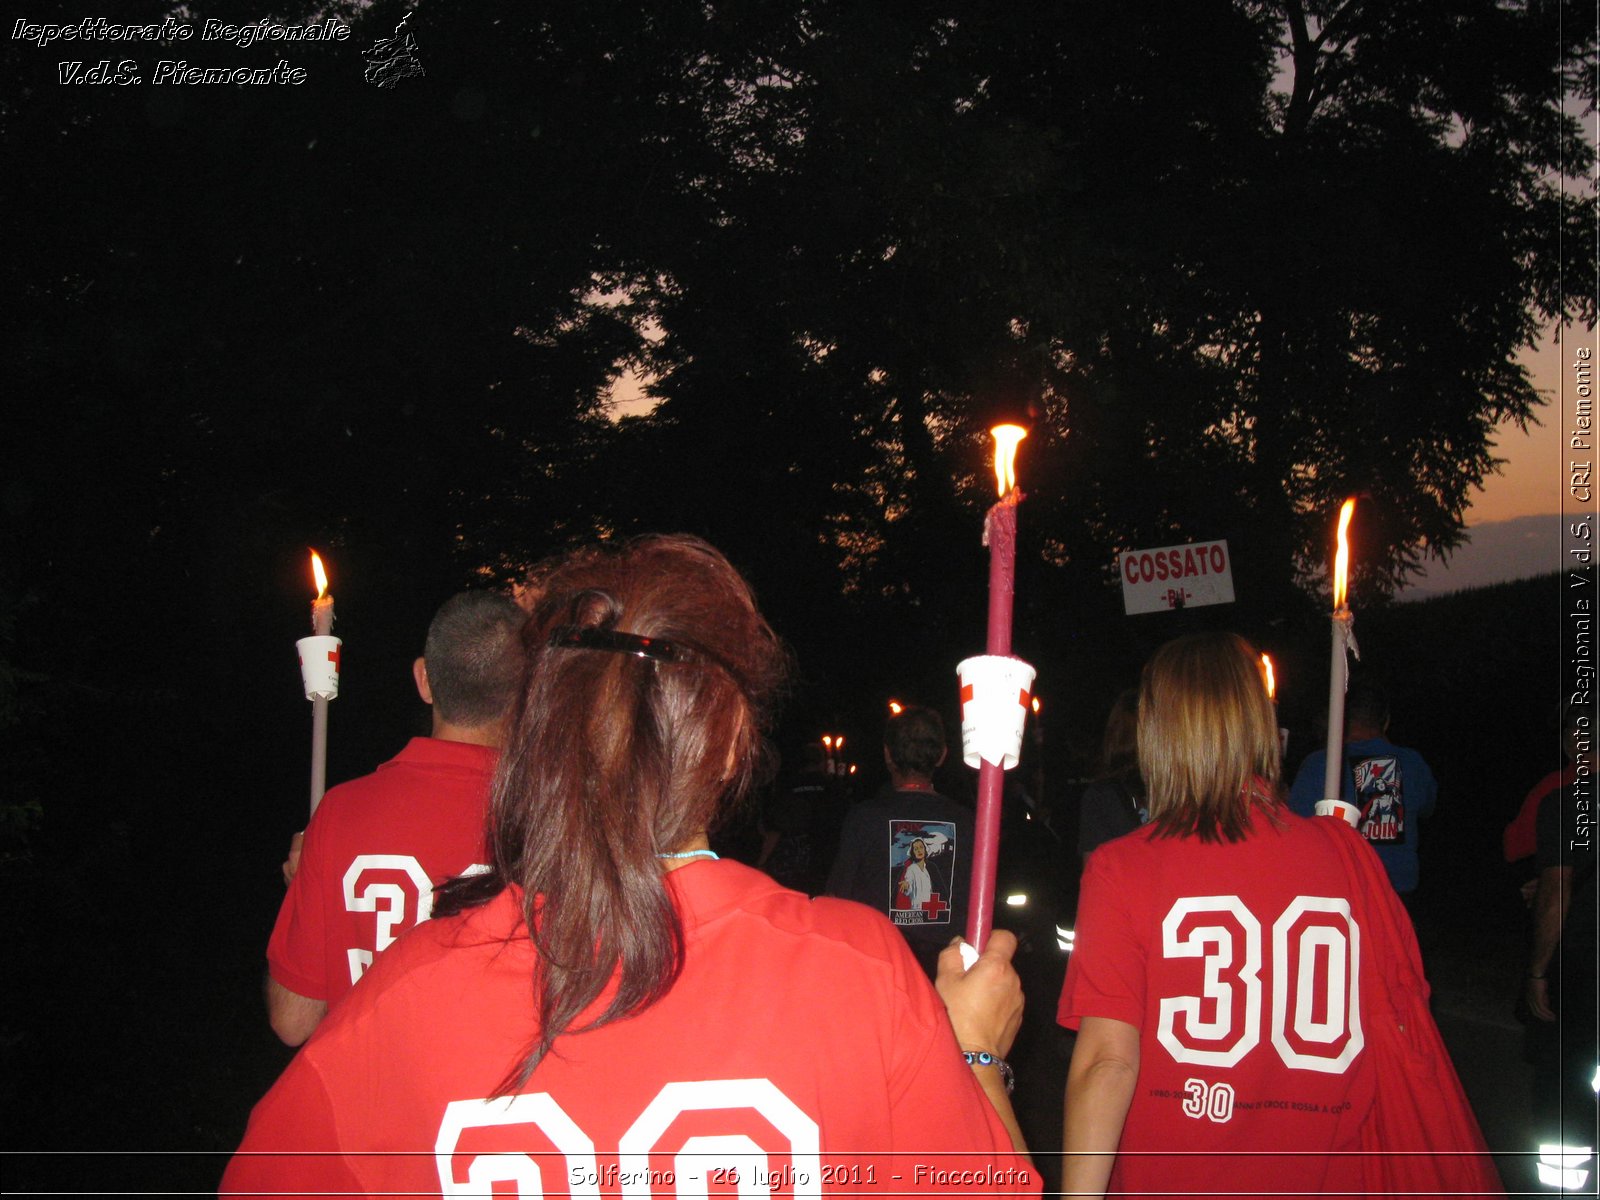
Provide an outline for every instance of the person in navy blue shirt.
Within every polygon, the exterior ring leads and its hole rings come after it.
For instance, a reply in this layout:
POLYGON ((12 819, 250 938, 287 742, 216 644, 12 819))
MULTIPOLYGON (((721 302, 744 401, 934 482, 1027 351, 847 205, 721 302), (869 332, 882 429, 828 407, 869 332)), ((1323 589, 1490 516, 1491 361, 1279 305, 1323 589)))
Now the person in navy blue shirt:
MULTIPOLYGON (((1419 884, 1418 824, 1434 810, 1438 785, 1427 763, 1417 751, 1391 743, 1386 736, 1390 719, 1389 702, 1383 689, 1371 681, 1352 680, 1346 693, 1342 798, 1360 810, 1357 828, 1374 847, 1397 893, 1407 901, 1419 884)), ((1322 795, 1327 751, 1318 749, 1303 760, 1290 791, 1290 808, 1301 815, 1311 816, 1322 795)))

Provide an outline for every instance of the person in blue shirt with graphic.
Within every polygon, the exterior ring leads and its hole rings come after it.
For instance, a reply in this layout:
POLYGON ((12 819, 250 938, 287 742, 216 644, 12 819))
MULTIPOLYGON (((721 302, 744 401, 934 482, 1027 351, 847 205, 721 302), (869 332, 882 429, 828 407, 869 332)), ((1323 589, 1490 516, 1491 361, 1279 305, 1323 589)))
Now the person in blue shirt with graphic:
MULTIPOLYGON (((1382 687, 1369 680, 1352 680, 1346 693, 1342 798, 1361 810, 1357 828, 1373 845, 1396 891, 1408 904, 1419 883, 1418 825, 1435 807, 1438 786, 1428 765, 1417 751, 1391 743, 1386 736, 1390 718, 1389 701, 1382 687)), ((1303 760, 1290 791, 1290 807, 1303 816, 1313 815, 1315 803, 1322 799, 1326 750, 1317 750, 1303 760)))

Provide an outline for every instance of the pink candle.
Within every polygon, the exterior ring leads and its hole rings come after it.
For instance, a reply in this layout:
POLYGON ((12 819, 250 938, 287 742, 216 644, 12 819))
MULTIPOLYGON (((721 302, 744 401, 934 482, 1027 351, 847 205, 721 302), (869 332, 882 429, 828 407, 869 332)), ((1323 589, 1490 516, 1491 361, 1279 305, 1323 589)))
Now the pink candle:
MULTIPOLYGON (((995 438, 995 471, 1001 499, 986 514, 984 539, 990 553, 988 617, 985 654, 1010 655, 1015 577, 1017 509, 1023 495, 1017 490, 1014 469, 1015 451, 1027 431, 1016 425, 1001 425, 990 431, 995 438)), ((1004 774, 999 764, 985 761, 980 766, 966 940, 981 953, 992 927, 1004 774)))

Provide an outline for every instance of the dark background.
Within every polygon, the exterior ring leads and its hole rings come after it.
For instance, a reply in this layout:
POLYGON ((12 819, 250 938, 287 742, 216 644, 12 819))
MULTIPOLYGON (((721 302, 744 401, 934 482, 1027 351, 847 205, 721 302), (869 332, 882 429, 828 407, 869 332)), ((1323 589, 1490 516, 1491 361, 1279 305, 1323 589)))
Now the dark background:
MULTIPOLYGON (((49 795, 48 820, 6 864, 3 899, 10 978, 3 1014, 7 1189, 211 1189, 248 1113, 291 1055, 269 1032, 260 996, 266 938, 283 891, 277 868, 289 834, 303 824, 308 707, 297 693, 289 631, 255 687, 242 670, 231 687, 199 680, 209 708, 179 698, 129 707, 117 698, 84 695, 62 700, 63 726, 27 729, 61 785, 49 795)), ((1395 740, 1422 749, 1440 780, 1440 808, 1424 828, 1418 926, 1434 987, 1451 1012, 1491 1024, 1488 1034, 1503 1046, 1526 938, 1513 876, 1500 859, 1499 836, 1527 788, 1559 763, 1554 702, 1559 577, 1552 576, 1357 616, 1364 660, 1393 687, 1395 740)), ((1030 1014, 1018 1051, 1020 1115, 1036 1151, 1057 1149, 1067 1043, 1051 1022, 1065 964, 1051 937, 1054 921, 1069 926, 1076 881, 1074 762, 1048 729, 1043 760, 1059 836, 1009 821, 1001 874, 1034 898, 1022 968, 1030 1014)), ((333 705, 330 779, 346 778, 389 756, 426 718, 421 703, 403 704, 409 658, 392 650, 350 656, 342 697, 333 705)), ((1518 1128, 1519 1091, 1502 1077, 1472 1095, 1487 1129, 1518 1128)), ((1290 674, 1298 657, 1320 662, 1327 652, 1318 627, 1308 624, 1279 658, 1287 696, 1316 670, 1290 674)), ((874 745, 877 698, 841 692, 839 708, 862 713, 840 726, 858 748, 874 745)), ((1484 1030, 1467 1023, 1471 1039, 1453 1047, 1471 1087, 1484 1030)), ((1316 747, 1320 731, 1293 718, 1290 761, 1316 747)), ((1157 639, 1194 614, 1140 618, 1157 639)), ((1110 690, 1063 679, 1052 691, 1096 692, 1109 707, 1110 690)), ((959 768, 942 783, 952 791, 970 790, 972 772, 959 768)), ((863 753, 862 789, 877 782, 863 753)), ((365 640, 346 623, 347 645, 365 640)), ((783 733, 810 728, 792 719, 783 733)))
MULTIPOLYGON (((987 425, 998 415, 1026 419, 1015 650, 1038 667, 1044 733, 1024 771, 1057 819, 1008 845, 1007 858, 1068 913, 1075 879, 1073 782, 1089 771, 1109 703, 1161 641, 1192 628, 1234 628, 1275 655, 1292 762, 1319 742, 1327 656, 1325 564, 1337 500, 1357 493, 1354 600, 1364 660, 1393 692, 1395 740, 1420 748, 1441 778, 1441 814, 1425 832, 1422 917, 1431 970, 1517 974, 1521 914, 1498 858, 1498 833, 1528 786, 1557 763, 1560 581, 1552 577, 1409 606, 1391 602, 1412 566, 1455 546, 1497 422, 1529 420, 1541 403, 1513 356, 1549 321, 1592 322, 1594 261, 1592 200, 1560 194, 1593 163, 1574 116, 1593 96, 1594 15, 1576 4, 1196 2, 1143 5, 553 3, 419 4, 410 23, 425 76, 373 87, 361 59, 407 10, 331 5, 354 29, 341 43, 0 43, 5 365, 0 475, 0 892, 9 980, 0 1019, 7 1187, 210 1188, 249 1111, 288 1057, 267 1031, 258 990, 287 837, 304 823, 308 739, 292 644, 308 630, 308 546, 328 559, 344 648, 344 692, 331 711, 330 781, 367 772, 427 724, 408 675, 430 613, 455 589, 513 583, 532 562, 573 543, 660 528, 704 534, 747 573, 800 666, 776 739, 787 758, 824 732, 843 733, 868 792, 887 698, 953 709, 953 664, 982 647, 987 425), (1228 538, 1237 603, 1128 619, 1113 574, 1117 550, 1228 538), (158 60, 304 68, 305 86, 152 85, 158 60), (59 62, 137 61, 145 83, 61 85, 59 62), (630 368, 652 379, 653 414, 614 421, 606 389, 630 368)), ((1062 965, 1046 928, 1030 941, 1029 1132, 1041 1150, 1055 1144, 1061 1046, 1048 1022, 1062 965)), ((90 13, 42 3, 29 21, 161 20, 165 6, 135 1, 90 13)), ((266 10, 227 2, 192 5, 186 18, 256 22, 266 10)))

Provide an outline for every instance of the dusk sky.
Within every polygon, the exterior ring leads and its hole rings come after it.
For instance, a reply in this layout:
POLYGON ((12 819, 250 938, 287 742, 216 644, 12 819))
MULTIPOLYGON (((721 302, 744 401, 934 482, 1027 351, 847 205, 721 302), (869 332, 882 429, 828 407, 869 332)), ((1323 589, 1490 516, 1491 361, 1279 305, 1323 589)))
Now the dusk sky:
MULTIPOLYGON (((1560 568, 1560 516, 1566 463, 1562 433, 1564 405, 1570 407, 1571 394, 1563 395, 1564 347, 1547 333, 1538 348, 1520 356, 1529 365, 1535 385, 1548 402, 1540 412, 1541 424, 1523 431, 1510 424, 1501 427, 1495 453, 1505 461, 1500 473, 1487 479, 1469 508, 1465 519, 1472 540, 1453 554, 1448 567, 1435 566, 1401 596, 1413 600, 1446 592, 1541 574, 1560 568)), ((641 414, 653 406, 643 398, 644 381, 630 370, 616 380, 611 394, 619 415, 641 414)), ((1594 342, 1594 334, 1580 328, 1568 333, 1568 346, 1594 342)))
POLYGON ((1563 409, 1571 407, 1570 381, 1563 373, 1572 345, 1594 343, 1594 333, 1580 328, 1569 332, 1565 348, 1547 335, 1537 349, 1521 356, 1531 369, 1535 385, 1548 402, 1540 412, 1541 424, 1523 432, 1509 424, 1500 430, 1495 454, 1505 460, 1501 473, 1489 478, 1465 515, 1471 542, 1454 553, 1448 568, 1433 567, 1421 581, 1401 594, 1403 598, 1413 598, 1555 571, 1560 567, 1560 520, 1566 464, 1563 409))
MULTIPOLYGON (((1499 437, 1498 455, 1507 460, 1501 475, 1491 478, 1468 512, 1468 526, 1528 516, 1559 512, 1565 463, 1561 424, 1563 347, 1547 336, 1537 351, 1526 353, 1522 360, 1530 365, 1535 385, 1549 402, 1540 414, 1545 423, 1524 434, 1513 426, 1505 426, 1499 437)), ((1569 334, 1569 346, 1594 340, 1587 331, 1579 329, 1569 334)), ((1567 390, 1570 402, 1570 380, 1567 390)))

